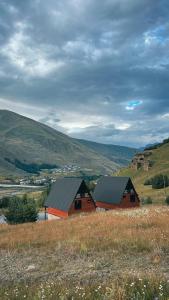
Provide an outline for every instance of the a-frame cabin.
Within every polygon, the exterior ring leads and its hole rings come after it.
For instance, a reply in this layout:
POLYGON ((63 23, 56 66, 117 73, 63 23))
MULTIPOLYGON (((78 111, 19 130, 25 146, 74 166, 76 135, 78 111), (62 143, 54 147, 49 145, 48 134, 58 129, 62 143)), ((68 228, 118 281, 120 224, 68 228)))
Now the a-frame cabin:
POLYGON ((115 177, 105 176, 100 179, 97 184, 93 194, 93 197, 97 207, 100 208, 107 210, 111 209, 122 208, 129 208, 136 207, 140 206, 140 201, 138 195, 130 178, 128 177, 115 177))
POLYGON ((91 212, 96 210, 96 206, 94 201, 86 184, 85 181, 79 178, 61 178, 63 179, 59 179, 52 185, 51 190, 45 204, 46 209, 47 207, 48 219, 52 219, 52 217, 66 218, 71 215, 84 212, 91 212))

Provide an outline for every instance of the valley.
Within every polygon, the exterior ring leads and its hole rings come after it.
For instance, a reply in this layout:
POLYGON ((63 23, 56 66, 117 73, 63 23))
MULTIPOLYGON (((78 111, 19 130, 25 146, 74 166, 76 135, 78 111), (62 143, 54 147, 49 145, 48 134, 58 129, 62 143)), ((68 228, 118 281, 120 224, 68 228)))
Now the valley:
POLYGON ((37 174, 45 169, 62 168, 66 165, 76 166, 76 171, 81 170, 83 173, 91 175, 101 175, 111 174, 123 166, 127 165, 137 150, 132 148, 110 145, 94 144, 86 141, 74 139, 43 124, 17 114, 10 111, 0 110, 0 177, 21 177, 35 173, 37 174))

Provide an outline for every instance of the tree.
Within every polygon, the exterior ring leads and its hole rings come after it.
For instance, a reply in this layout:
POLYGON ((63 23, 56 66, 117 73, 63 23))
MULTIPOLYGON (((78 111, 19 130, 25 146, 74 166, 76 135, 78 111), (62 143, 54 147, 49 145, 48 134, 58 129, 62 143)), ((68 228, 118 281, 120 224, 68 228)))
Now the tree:
POLYGON ((152 179, 150 178, 151 179, 147 179, 144 181, 144 185, 152 185, 152 179))
POLYGON ((95 185, 94 181, 90 181, 86 183, 88 184, 87 185, 90 192, 94 192, 94 191, 96 184, 95 185))
POLYGON ((15 197, 10 199, 8 207, 8 210, 5 216, 7 220, 8 223, 13 224, 23 223, 30 222, 34 222, 36 221, 38 216, 37 213, 38 213, 36 203, 33 199, 28 199, 27 196, 22 197, 24 198, 15 197))
POLYGON ((9 199, 11 198, 7 197, 4 197, 0 199, 0 209, 7 208, 9 204, 9 199))
POLYGON ((152 188, 157 189, 165 188, 165 187, 169 186, 169 179, 167 175, 160 174, 155 176, 151 179, 152 184, 152 188))
POLYGON ((167 196, 165 201, 168 206, 169 204, 169 196, 167 196))
POLYGON ((51 184, 49 184, 46 189, 42 192, 40 197, 37 202, 37 204, 39 208, 44 207, 45 200, 46 200, 48 195, 49 195, 51 188, 51 184))
POLYGON ((152 197, 148 197, 144 199, 143 200, 143 204, 152 204, 153 202, 151 198, 152 197))

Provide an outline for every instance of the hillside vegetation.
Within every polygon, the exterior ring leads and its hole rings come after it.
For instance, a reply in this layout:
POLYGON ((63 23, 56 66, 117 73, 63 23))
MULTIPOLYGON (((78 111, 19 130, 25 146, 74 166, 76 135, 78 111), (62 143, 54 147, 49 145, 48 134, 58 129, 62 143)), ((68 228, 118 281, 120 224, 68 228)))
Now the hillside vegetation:
POLYGON ((156 207, 93 213, 86 215, 77 216, 64 220, 49 221, 31 224, 17 225, 0 225, 0 232, 0 280, 1 284, 0 291, 1 299, 38 299, 79 300, 83 299, 92 300, 148 300, 153 299, 168 300, 169 294, 169 271, 168 267, 169 259, 169 232, 168 228, 169 208, 164 206, 156 207))
MULTIPOLYGON (((60 166, 66 164, 74 164, 79 166, 86 172, 97 174, 110 174, 122 165, 117 161, 119 156, 117 150, 114 156, 112 153, 112 160, 105 154, 94 149, 75 139, 69 137, 43 124, 9 111, 0 110, 0 175, 22 175, 31 170, 38 170, 38 165, 42 165, 47 164, 53 166, 60 166)), ((133 149, 127 148, 123 147, 124 160, 133 155, 133 149)))
POLYGON ((156 175, 161 174, 169 176, 169 142, 162 143, 158 146, 155 146, 155 147, 151 149, 152 155, 151 154, 150 159, 152 162, 152 166, 149 171, 144 171, 142 168, 138 170, 134 170, 129 167, 123 169, 118 172, 118 175, 123 176, 129 176, 132 178, 140 197, 146 197, 150 196, 157 203, 163 203, 165 199, 169 194, 169 187, 168 187, 164 189, 152 189, 151 185, 144 185, 144 182, 148 179, 150 179, 156 175))
POLYGON ((80 143, 90 148, 114 162, 121 166, 126 166, 130 163, 131 159, 138 151, 137 149, 133 148, 116 145, 104 144, 94 142, 85 140, 78 140, 80 143))

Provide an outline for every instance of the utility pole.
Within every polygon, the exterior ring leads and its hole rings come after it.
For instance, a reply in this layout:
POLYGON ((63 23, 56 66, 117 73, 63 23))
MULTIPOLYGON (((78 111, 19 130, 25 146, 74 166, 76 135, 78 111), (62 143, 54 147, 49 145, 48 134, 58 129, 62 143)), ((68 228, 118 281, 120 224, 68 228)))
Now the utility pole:
POLYGON ((47 220, 47 209, 46 211, 47 207, 45 205, 45 220, 47 220))

